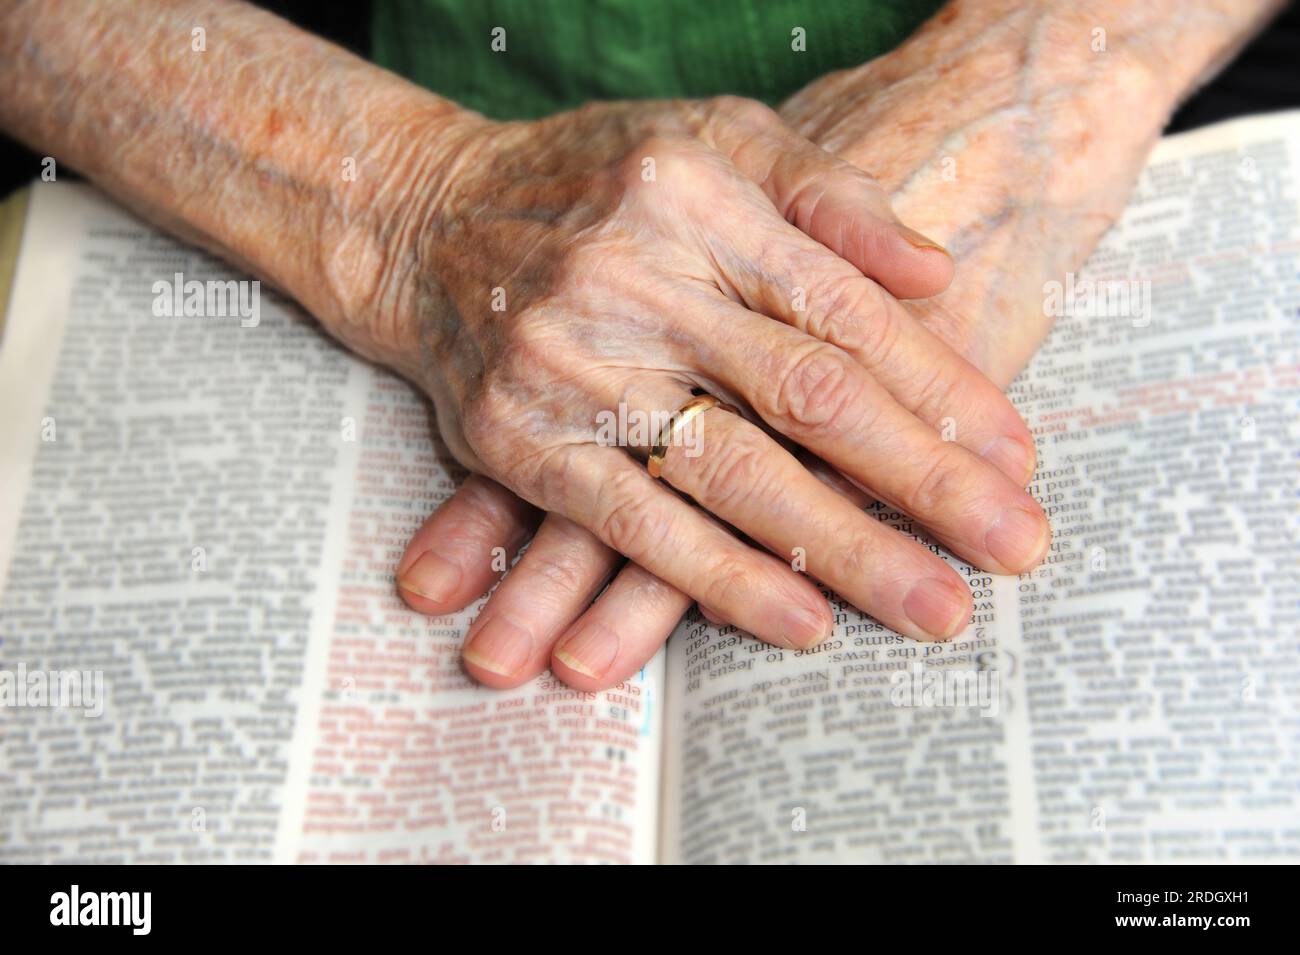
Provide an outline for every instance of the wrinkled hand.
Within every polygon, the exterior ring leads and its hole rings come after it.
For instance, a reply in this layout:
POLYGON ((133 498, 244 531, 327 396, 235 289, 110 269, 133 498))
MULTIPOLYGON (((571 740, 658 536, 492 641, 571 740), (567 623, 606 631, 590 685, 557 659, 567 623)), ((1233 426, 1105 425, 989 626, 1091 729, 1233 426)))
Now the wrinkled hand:
MULTIPOLYGON (((1142 163, 1176 98, 1177 83, 1161 84, 1140 60, 1098 57, 1073 39, 1090 35, 1091 22, 1039 30, 1020 20, 1042 14, 1008 5, 1005 9, 946 11, 896 52, 813 83, 782 106, 781 116, 814 141, 873 174, 905 218, 950 247, 958 263, 956 278, 944 293, 902 307, 1001 386, 1010 383, 1050 330, 1050 317, 1043 308, 1043 284, 1079 266, 1120 211, 1142 163), (1063 35, 1066 44, 1050 54, 1030 47, 1051 35, 1063 35), (1035 59, 1048 68, 1032 72, 1027 65, 1035 59)), ((689 599, 630 564, 590 608, 585 599, 538 617, 549 632, 561 632, 553 666, 568 682, 591 687, 609 685, 624 674, 614 668, 590 680, 565 664, 570 645, 591 653, 586 621, 599 621, 602 645, 633 644, 643 650, 657 647, 689 605, 689 599)), ((446 609, 457 607, 484 593, 497 578, 486 569, 489 540, 523 543, 539 516, 499 486, 473 477, 420 529, 403 562, 431 548, 445 548, 470 569, 446 609)), ((490 619, 501 605, 521 614, 545 603, 557 580, 596 590, 612 570, 611 555, 578 529, 549 515, 526 555, 490 600, 479 619, 490 619)), ((862 491, 823 469, 822 477, 858 504, 862 491)), ((724 616, 702 604, 704 614, 719 623, 724 616)), ((1134 27, 1150 47, 1152 29, 1134 27)))
POLYGON ((1173 103, 1147 65, 1094 51, 1087 40, 1096 24, 1096 13, 1061 8, 1049 27, 1029 9, 1006 12, 953 7, 927 24, 899 49, 859 67, 822 77, 783 103, 779 113, 795 130, 876 177, 900 216, 946 246, 960 265, 952 285, 940 295, 904 306, 921 322, 1000 385, 1009 385, 1049 333, 1053 317, 1043 308, 1044 284, 1080 267, 1120 212, 1173 103))
MULTIPOLYGON (((775 554, 801 556, 809 573, 895 630, 920 638, 948 637, 966 624, 971 598, 961 578, 926 548, 879 523, 809 473, 766 429, 815 453, 880 498, 911 513, 950 549, 994 572, 1018 572, 1041 560, 1049 534, 1041 511, 1021 487, 1033 464, 1027 430, 997 388, 909 317, 869 274, 898 296, 933 290, 947 281, 947 258, 894 225, 886 202, 862 174, 793 135, 763 106, 727 99, 707 103, 593 107, 538 123, 482 126, 467 136, 434 224, 420 223, 414 259, 380 282, 388 300, 420 316, 418 349, 427 366, 409 371, 434 398, 441 431, 458 460, 552 514, 565 545, 601 555, 600 571, 565 575, 557 561, 546 565, 555 617, 539 626, 537 609, 511 608, 505 590, 476 624, 465 654, 475 673, 498 685, 527 679, 551 662, 554 641, 591 598, 615 563, 597 541, 749 632, 790 649, 810 646, 830 633, 830 609, 812 584, 784 562, 739 541, 716 522, 731 524, 775 554), (593 439, 600 412, 660 413, 681 407, 696 385, 748 407, 765 428, 717 409, 705 413, 701 454, 670 448, 663 477, 716 517, 715 521, 648 477, 641 461, 593 439), (947 418, 958 440, 939 435, 947 418)), ((399 585, 415 608, 440 613, 462 600, 467 574, 482 590, 479 570, 447 552, 452 540, 432 525, 398 566, 399 585), (437 552, 419 546, 440 535, 437 552)), ((644 663, 658 644, 609 637, 590 619, 557 660, 588 682, 622 678, 644 663)), ((611 590, 629 593, 618 619, 626 620, 647 581, 635 576, 611 590)), ((511 531, 490 542, 489 550, 519 537, 511 531)))
POLYGON ((945 338, 1004 382, 1047 325, 1025 291, 1082 253, 1122 204, 1123 185, 1161 125, 1150 121, 1242 42, 1277 6, 1276 0, 1099 0, 1083 5, 1003 0, 951 5, 897 55, 813 86, 786 107, 788 119, 865 164, 964 257, 964 274, 943 298, 919 307, 896 299, 937 294, 951 279, 951 262, 895 219, 882 191, 862 172, 809 143, 763 107, 737 100, 597 106, 537 123, 492 124, 248 5, 183 0, 100 9, 66 0, 44 0, 0 21, 0 125, 35 148, 66 161, 130 207, 284 289, 345 344, 400 371, 429 391, 453 452, 480 473, 416 535, 398 570, 405 597, 419 610, 446 613, 488 588, 493 548, 522 542, 540 506, 550 512, 531 549, 475 623, 465 657, 473 673, 500 686, 525 680, 547 664, 578 687, 610 685, 651 655, 692 596, 719 618, 797 648, 829 628, 828 607, 785 557, 904 634, 951 634, 969 608, 969 592, 935 555, 866 518, 853 504, 867 491, 919 518, 941 542, 984 568, 1022 570, 1047 546, 1043 516, 1018 487, 1033 464, 1025 429, 995 387, 939 340, 945 338), (649 435, 612 449, 597 442, 597 416, 619 408, 665 414, 699 385, 746 407, 746 419, 710 409, 698 458, 670 449, 663 484, 651 482, 634 456, 649 435), (218 42, 200 57, 178 42, 199 15, 218 42), (635 559, 592 606, 587 605, 617 562, 607 543, 635 559), (951 158, 959 196, 930 188, 951 158), (720 522, 733 524, 782 560, 743 545, 720 522), (1096 22, 1105 23, 1102 57, 1085 52, 1096 22), (798 446, 824 484, 784 449, 798 446))

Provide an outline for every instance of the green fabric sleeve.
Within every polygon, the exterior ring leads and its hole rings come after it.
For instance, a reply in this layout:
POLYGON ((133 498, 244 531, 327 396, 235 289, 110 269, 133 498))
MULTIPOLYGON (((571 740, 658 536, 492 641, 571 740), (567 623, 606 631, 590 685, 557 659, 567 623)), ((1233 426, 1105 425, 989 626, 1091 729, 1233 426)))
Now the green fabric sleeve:
POLYGON ((775 103, 828 71, 858 65, 893 48, 940 6, 938 0, 459 0, 375 0, 372 51, 378 63, 458 103, 498 119, 540 117, 596 99, 695 97, 732 93, 775 103), (505 50, 493 51, 494 36, 504 42, 505 50))

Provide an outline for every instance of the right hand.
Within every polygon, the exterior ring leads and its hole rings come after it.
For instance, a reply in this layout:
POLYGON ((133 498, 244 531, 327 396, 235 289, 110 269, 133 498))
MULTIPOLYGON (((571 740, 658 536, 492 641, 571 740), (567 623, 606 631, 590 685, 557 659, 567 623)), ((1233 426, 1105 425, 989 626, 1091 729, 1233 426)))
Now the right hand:
MULTIPOLYGON (((782 445, 785 438, 819 456, 876 497, 911 514, 950 550, 990 572, 1020 574, 1042 559, 1050 538, 1045 516, 1022 486, 1034 466, 1029 433, 1001 391, 907 314, 894 298, 936 293, 951 275, 948 258, 899 224, 867 176, 792 133, 764 106, 728 98, 703 102, 597 105, 534 123, 473 123, 465 130, 454 161, 405 202, 392 232, 410 247, 391 259, 354 317, 389 334, 389 362, 422 384, 433 399, 443 436, 458 459, 580 532, 582 528, 639 566, 635 590, 657 577, 745 630, 782 647, 805 649, 830 634, 831 611, 815 586, 785 562, 804 554, 807 572, 892 629, 923 640, 951 636, 969 620, 971 596, 963 579, 928 549, 871 518, 804 468, 782 445), (701 455, 670 449, 662 477, 700 505, 698 510, 654 480, 629 452, 596 444, 598 413, 614 411, 673 412, 697 386, 749 409, 758 424, 716 409, 705 412, 701 455), (720 523, 732 525, 784 560, 746 545, 720 523)), ((476 675, 497 686, 524 682, 547 664, 555 634, 522 622, 506 608, 475 625, 468 661, 476 675)), ((399 583, 408 602, 425 613, 443 613, 464 586, 465 567, 416 545, 399 566, 399 583)), ((654 651, 629 646, 602 668, 604 686, 628 674, 654 651)), ((600 581, 585 581, 555 595, 556 602, 579 604, 600 581)))

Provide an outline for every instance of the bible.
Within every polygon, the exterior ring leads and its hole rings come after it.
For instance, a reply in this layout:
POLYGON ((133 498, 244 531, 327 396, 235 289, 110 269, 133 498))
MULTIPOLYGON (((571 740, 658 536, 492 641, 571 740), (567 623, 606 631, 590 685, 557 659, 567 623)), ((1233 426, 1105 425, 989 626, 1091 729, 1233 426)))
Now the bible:
MULTIPOLYGON (((477 608, 436 620, 410 612, 395 594, 392 572, 410 534, 464 476, 440 442, 427 405, 410 385, 344 351, 286 299, 140 222, 83 184, 33 183, 0 350, 0 862, 114 863, 327 862, 1243 862, 1300 860, 1300 486, 1300 113, 1245 118, 1161 141, 1123 214, 1081 272, 1043 290, 1056 328, 1011 392, 1036 437, 1041 464, 1030 488, 1051 516, 1055 539, 1045 564, 1019 579, 983 574, 950 557, 976 595, 971 625, 948 644, 915 644, 830 595, 837 625, 829 641, 804 653, 778 649, 689 613, 655 661, 621 686, 599 694, 574 691, 547 675, 512 692, 476 686, 459 667, 460 641, 477 608), (208 308, 212 288, 232 305, 208 308)), ((908 517, 873 504, 873 515, 910 531, 908 517)))

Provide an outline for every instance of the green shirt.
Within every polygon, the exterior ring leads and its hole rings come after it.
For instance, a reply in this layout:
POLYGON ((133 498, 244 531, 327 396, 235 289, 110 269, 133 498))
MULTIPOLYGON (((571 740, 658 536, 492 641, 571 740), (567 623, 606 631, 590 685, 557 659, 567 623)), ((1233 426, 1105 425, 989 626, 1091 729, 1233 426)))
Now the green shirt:
POLYGON ((891 49, 939 7, 941 0, 376 0, 373 28, 373 53, 377 62, 444 96, 496 119, 540 117, 596 99, 699 97, 728 92, 775 103, 828 71, 858 65, 891 49))

